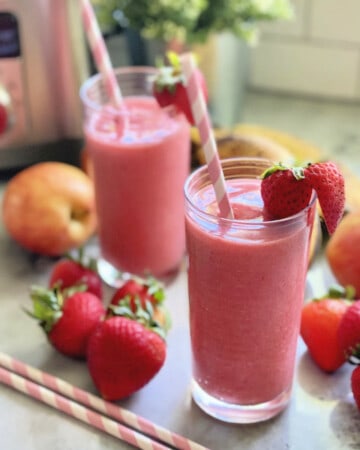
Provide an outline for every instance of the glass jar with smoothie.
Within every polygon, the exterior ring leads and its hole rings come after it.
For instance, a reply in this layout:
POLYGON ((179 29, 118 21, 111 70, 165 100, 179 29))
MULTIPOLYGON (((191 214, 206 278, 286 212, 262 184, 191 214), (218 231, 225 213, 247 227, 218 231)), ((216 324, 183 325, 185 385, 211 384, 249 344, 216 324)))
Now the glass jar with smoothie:
POLYGON ((184 255, 185 249, 183 186, 190 169, 190 127, 184 115, 170 108, 161 108, 152 94, 152 86, 156 68, 131 67, 114 70, 123 96, 123 107, 119 110, 110 106, 101 75, 95 75, 85 82, 81 89, 80 94, 84 108, 84 122, 85 144, 93 165, 98 222, 98 231, 102 260, 100 264, 105 280, 112 284, 112 273, 127 272, 143 276, 148 275, 164 277, 177 270, 184 255))
POLYGON ((308 263, 309 242, 315 211, 315 195, 307 208, 295 215, 281 220, 267 221, 263 218, 263 206, 260 190, 260 174, 272 163, 259 159, 238 159, 222 160, 227 189, 235 219, 220 218, 213 188, 209 179, 207 167, 200 168, 189 177, 185 185, 187 246, 189 255, 188 275, 193 377, 193 397, 196 403, 209 414, 223 421, 242 423, 258 422, 278 414, 288 403, 293 382, 295 359, 308 263))

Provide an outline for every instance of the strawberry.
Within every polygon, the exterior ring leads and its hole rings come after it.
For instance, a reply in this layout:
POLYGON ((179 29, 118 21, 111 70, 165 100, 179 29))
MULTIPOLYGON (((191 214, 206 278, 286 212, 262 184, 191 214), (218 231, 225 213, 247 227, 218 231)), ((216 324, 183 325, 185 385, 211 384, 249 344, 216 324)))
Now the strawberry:
POLYGON ((162 284, 158 282, 155 278, 150 277, 145 280, 133 277, 124 283, 121 287, 116 290, 111 299, 110 304, 115 305, 119 305, 121 301, 126 300, 130 302, 133 312, 136 310, 136 300, 140 301, 142 307, 146 308, 146 302, 150 302, 154 306, 161 303, 165 299, 164 290, 162 284))
POLYGON ((343 176, 336 165, 331 162, 323 162, 321 163, 309 164, 305 169, 305 176, 312 188, 316 191, 319 202, 327 229, 330 235, 334 232, 338 224, 343 216, 345 203, 345 189, 343 176))
POLYGON ((68 356, 79 358, 86 358, 87 346, 89 337, 105 313, 105 310, 101 300, 92 293, 79 290, 60 291, 58 288, 51 290, 38 286, 33 286, 31 290, 31 296, 33 303, 33 312, 26 311, 30 316, 38 320, 40 324, 47 336, 50 343, 60 352, 68 356))
POLYGON ((2 134, 6 129, 8 125, 8 113, 6 107, 2 104, 0 102, 0 134, 2 134))
POLYGON ((69 254, 64 258, 63 258, 55 264, 51 272, 49 282, 49 287, 52 288, 56 285, 59 285, 62 290, 79 284, 86 285, 86 290, 92 293, 101 299, 102 297, 102 281, 98 273, 96 260, 91 258, 86 261, 82 247, 78 251, 77 255, 73 256, 69 254))
POLYGON ((351 387, 354 398, 356 404, 358 409, 360 410, 360 367, 358 364, 352 372, 351 377, 351 387))
POLYGON ((152 315, 152 319, 155 321, 166 330, 170 329, 171 323, 169 314, 163 303, 165 296, 163 285, 159 281, 152 277, 148 277, 146 280, 134 276, 123 285, 115 291, 109 303, 108 314, 112 315, 116 311, 113 307, 118 307, 118 313, 121 313, 121 308, 130 308, 133 313, 135 313, 139 307, 145 310, 148 309, 152 315))
POLYGON ((265 209, 265 218, 279 219, 290 216, 299 212, 309 204, 312 192, 312 189, 305 179, 304 175, 304 171, 302 167, 290 168, 279 163, 279 164, 267 169, 262 176, 261 191, 265 209))
POLYGON ((316 192, 328 232, 332 234, 335 230, 344 213, 345 197, 344 178, 335 164, 331 162, 322 162, 320 163, 309 163, 303 167, 290 168, 280 163, 266 170, 262 175, 261 192, 264 204, 265 217, 272 219, 278 219, 287 217, 300 211, 309 204, 312 188, 316 192))
POLYGON ((127 397, 147 384, 159 371, 163 365, 166 357, 166 351, 165 332, 152 318, 151 306, 148 302, 149 310, 139 306, 134 314, 131 308, 111 306, 112 314, 99 324, 89 339, 88 354, 88 365, 89 371, 95 385, 102 397, 110 401, 117 400, 127 397))
POLYGON ((341 320, 351 304, 351 300, 354 292, 350 289, 344 289, 340 287, 334 287, 322 298, 314 300, 305 304, 302 310, 301 321, 300 334, 312 358, 319 367, 326 372, 332 373, 345 363, 346 359, 345 355, 338 345, 338 331, 341 320))
POLYGON ((338 340, 340 348, 344 355, 351 361, 352 358, 360 358, 360 301, 355 301, 348 309, 345 313, 339 325, 338 334, 338 340))
MULTIPOLYGON (((173 52, 168 52, 167 57, 171 66, 165 66, 159 67, 158 73, 154 81, 153 90, 154 95, 161 107, 165 107, 171 105, 175 106, 178 110, 184 113, 188 121, 191 125, 195 125, 193 116, 187 93, 181 68, 179 56, 173 52)), ((208 93, 205 79, 201 71, 197 67, 195 74, 197 78, 206 102, 208 101, 208 93)))

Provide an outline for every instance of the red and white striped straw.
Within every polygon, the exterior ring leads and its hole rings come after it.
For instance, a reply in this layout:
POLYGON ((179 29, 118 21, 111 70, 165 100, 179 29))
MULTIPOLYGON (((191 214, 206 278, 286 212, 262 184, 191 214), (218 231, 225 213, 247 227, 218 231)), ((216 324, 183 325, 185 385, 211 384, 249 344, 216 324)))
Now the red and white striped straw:
MULTIPOLYGON (((151 422, 144 418, 114 404, 106 401, 92 394, 74 386, 63 380, 26 364, 4 353, 0 352, 0 366, 42 385, 75 401, 89 407, 129 426, 133 429, 164 443, 181 450, 207 450, 206 448, 188 439, 151 422)), ((8 385, 9 375, 3 373, 0 368, 0 380, 8 385)), ((145 447, 153 449, 167 448, 169 447, 145 447)), ((133 431, 128 429, 126 436, 133 431)), ((24 392, 31 394, 30 392, 24 392)))
POLYGON ((103 416, 72 401, 63 396, 57 394, 46 388, 24 378, 6 369, 0 367, 0 381, 5 384, 42 402, 75 418, 134 446, 137 448, 147 450, 168 450, 169 447, 156 442, 145 436, 129 428, 103 416))
POLYGON ((122 105, 122 96, 120 88, 117 82, 109 55, 103 38, 90 0, 81 0, 82 14, 84 27, 96 66, 98 70, 102 75, 108 95, 113 106, 120 109, 122 105))
POLYGON ((221 166, 216 143, 209 116, 207 110, 205 99, 203 93, 196 76, 196 66, 194 58, 190 52, 180 55, 180 59, 185 80, 185 84, 189 101, 194 119, 196 125, 199 131, 201 141, 204 152, 210 179, 213 185, 221 216, 227 218, 233 218, 233 213, 227 193, 225 181, 221 166))

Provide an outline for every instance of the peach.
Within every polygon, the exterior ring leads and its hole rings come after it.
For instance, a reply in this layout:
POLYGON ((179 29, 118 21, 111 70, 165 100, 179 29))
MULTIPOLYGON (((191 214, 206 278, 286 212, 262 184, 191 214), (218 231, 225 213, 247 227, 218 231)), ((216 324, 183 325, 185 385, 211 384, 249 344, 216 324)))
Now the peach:
POLYGON ((333 274, 339 283, 344 286, 348 285, 352 285, 355 289, 358 296, 360 295, 360 216, 360 209, 349 213, 344 217, 333 234, 328 241, 325 251, 326 257, 333 274))
POLYGON ((68 164, 57 162, 42 162, 24 169, 15 175, 8 183, 5 189, 2 208, 4 226, 12 238, 23 247, 31 252, 51 256, 58 256, 69 251, 70 249, 81 246, 96 231, 96 216, 93 180, 80 169, 68 164))

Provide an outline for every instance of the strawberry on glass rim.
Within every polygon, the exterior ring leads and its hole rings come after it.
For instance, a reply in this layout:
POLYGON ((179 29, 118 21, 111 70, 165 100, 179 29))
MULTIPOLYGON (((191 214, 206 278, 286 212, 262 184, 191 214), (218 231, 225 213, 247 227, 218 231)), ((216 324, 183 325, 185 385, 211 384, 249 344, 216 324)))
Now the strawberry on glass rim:
MULTIPOLYGON (((179 55, 174 52, 168 52, 166 55, 170 65, 166 66, 163 65, 158 68, 158 74, 154 80, 153 89, 153 93, 157 101, 161 107, 174 106, 178 110, 184 113, 188 121, 191 125, 195 125, 195 124, 185 85, 184 77, 182 72, 179 55)), ((195 74, 198 80, 206 102, 208 101, 208 93, 205 79, 201 71, 197 67, 195 74)))
POLYGON ((312 190, 315 190, 322 212, 325 224, 329 234, 333 233, 343 216, 345 204, 345 187, 344 178, 339 169, 333 162, 320 162, 316 163, 308 163, 303 166, 295 167, 289 167, 281 163, 276 164, 268 169, 262 174, 261 193, 263 200, 266 217, 270 219, 280 219, 290 216, 299 212, 307 206, 310 202, 312 190))

